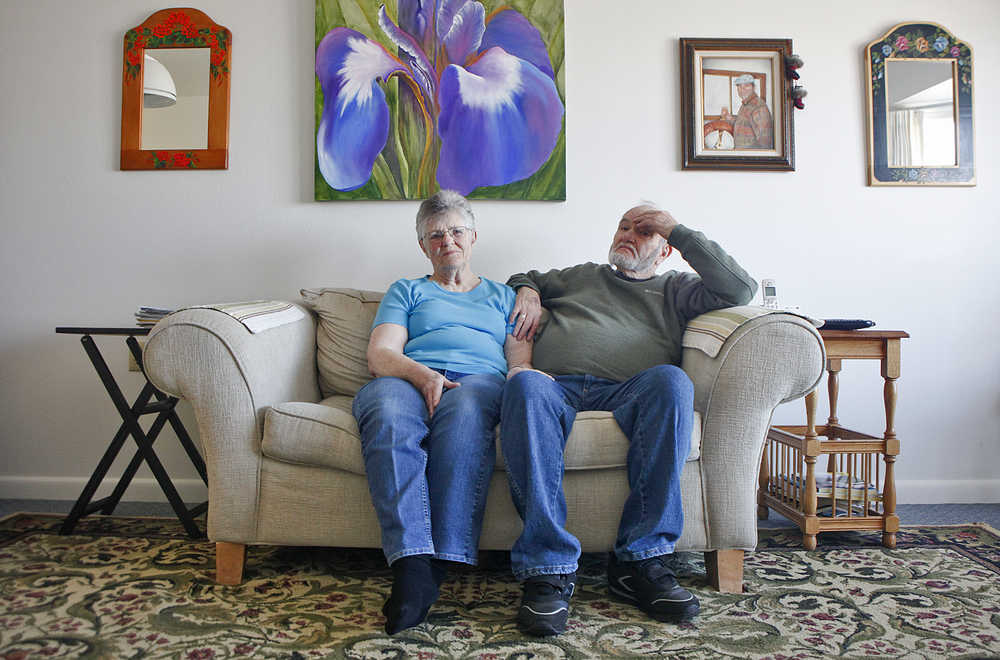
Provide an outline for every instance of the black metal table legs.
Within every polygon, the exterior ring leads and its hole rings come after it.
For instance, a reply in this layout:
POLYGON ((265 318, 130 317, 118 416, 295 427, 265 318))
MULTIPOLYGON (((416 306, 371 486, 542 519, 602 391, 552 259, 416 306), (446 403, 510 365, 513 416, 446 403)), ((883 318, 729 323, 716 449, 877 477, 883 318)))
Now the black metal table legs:
MULTIPOLYGON (((80 518, 98 511, 105 515, 112 514, 142 463, 146 462, 190 538, 203 538, 204 534, 193 519, 207 509, 207 502, 189 509, 181 499, 162 464, 153 450, 153 443, 165 425, 170 424, 203 481, 207 484, 206 468, 203 460, 175 411, 178 400, 159 391, 148 380, 133 403, 129 405, 90 334, 83 334, 81 342, 123 421, 60 530, 60 534, 70 534, 80 518), (130 435, 136 443, 137 451, 110 496, 92 502, 95 493, 130 435), (143 431, 139 422, 140 415, 157 414, 148 432, 143 431)), ((141 349, 135 337, 130 335, 125 341, 144 376, 141 349)))

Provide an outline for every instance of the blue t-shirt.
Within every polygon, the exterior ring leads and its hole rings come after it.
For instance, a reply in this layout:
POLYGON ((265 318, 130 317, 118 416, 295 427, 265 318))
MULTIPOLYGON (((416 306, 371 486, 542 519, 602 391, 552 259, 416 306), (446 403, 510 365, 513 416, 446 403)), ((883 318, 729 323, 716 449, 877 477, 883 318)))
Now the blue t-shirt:
POLYGON ((506 375, 507 365, 503 348, 507 334, 513 333, 513 324, 508 323, 516 297, 512 288, 485 278, 469 292, 448 292, 426 276, 418 279, 399 279, 391 285, 382 300, 373 323, 373 328, 384 323, 393 323, 408 329, 408 339, 404 347, 404 355, 428 367, 466 373, 495 373, 506 375))

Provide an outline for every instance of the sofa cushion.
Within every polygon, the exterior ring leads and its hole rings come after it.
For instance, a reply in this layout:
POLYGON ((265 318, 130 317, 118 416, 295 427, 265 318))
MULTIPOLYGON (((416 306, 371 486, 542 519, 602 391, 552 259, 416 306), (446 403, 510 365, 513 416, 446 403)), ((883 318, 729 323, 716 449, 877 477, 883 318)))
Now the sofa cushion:
POLYGON ((317 326, 317 361, 320 389, 323 396, 343 395, 354 396, 372 377, 368 369, 366 354, 372 323, 384 293, 352 289, 323 288, 319 289, 304 289, 300 291, 305 305, 316 313, 319 319, 317 326))
MULTIPOLYGON (((361 475, 366 473, 361 450, 357 424, 350 411, 352 396, 333 396, 319 403, 292 402, 276 405, 266 413, 262 451, 265 456, 285 462, 339 469, 361 475)), ((625 466, 629 444, 609 411, 585 411, 578 414, 566 446, 564 460, 565 470, 579 470, 617 468, 625 466)), ((701 416, 695 411, 690 450, 687 460, 692 461, 700 458, 701 416)), ((498 440, 496 456, 496 468, 503 471, 504 463, 498 440)))
MULTIPOLYGON (((564 466, 566 470, 580 470, 625 467, 628 448, 628 440, 609 411, 582 411, 577 414, 564 451, 564 466)), ((700 459, 701 415, 695 411, 692 429, 691 444, 687 461, 691 461, 700 459)), ((503 469, 502 459, 498 450, 498 468, 503 469)))
POLYGON ((351 397, 335 396, 330 405, 302 402, 292 402, 279 404, 269 409, 265 415, 262 452, 265 456, 282 462, 338 469, 364 476, 366 472, 360 446, 358 427, 350 409, 351 397))

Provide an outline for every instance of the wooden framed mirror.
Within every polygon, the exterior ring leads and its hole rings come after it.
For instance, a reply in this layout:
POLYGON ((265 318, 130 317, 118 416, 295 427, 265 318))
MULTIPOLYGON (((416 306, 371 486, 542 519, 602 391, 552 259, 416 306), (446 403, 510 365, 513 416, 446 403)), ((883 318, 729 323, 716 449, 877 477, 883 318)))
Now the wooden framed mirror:
POLYGON ((898 24, 866 47, 868 80, 868 185, 944 185, 967 186, 975 185, 973 108, 973 59, 971 47, 958 39, 942 26, 928 22, 898 24))
POLYGON ((121 148, 120 169, 125 170, 168 169, 226 169, 228 165, 230 82, 232 37, 230 31, 196 9, 175 8, 158 11, 141 24, 127 31, 124 38, 122 85, 121 148))

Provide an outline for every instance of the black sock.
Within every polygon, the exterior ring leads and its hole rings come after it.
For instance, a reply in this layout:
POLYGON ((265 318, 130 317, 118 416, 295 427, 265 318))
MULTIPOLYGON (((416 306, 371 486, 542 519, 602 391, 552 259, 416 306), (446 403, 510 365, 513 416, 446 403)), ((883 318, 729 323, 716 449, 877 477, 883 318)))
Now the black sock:
POLYGON ((433 558, 430 560, 432 575, 436 585, 440 587, 447 575, 449 561, 433 558))
POLYGON ((438 598, 440 582, 444 579, 444 566, 432 564, 430 555, 411 555, 396 560, 391 566, 393 574, 393 583, 391 593, 382 610, 386 618, 385 630, 390 635, 418 625, 424 621, 431 606, 438 598))

